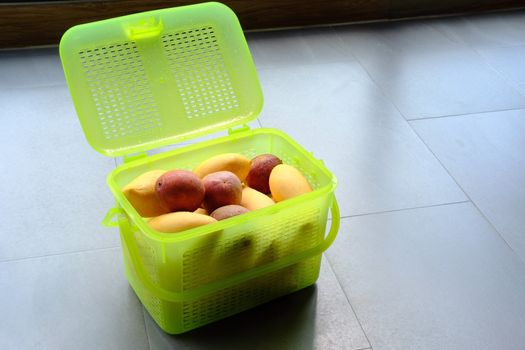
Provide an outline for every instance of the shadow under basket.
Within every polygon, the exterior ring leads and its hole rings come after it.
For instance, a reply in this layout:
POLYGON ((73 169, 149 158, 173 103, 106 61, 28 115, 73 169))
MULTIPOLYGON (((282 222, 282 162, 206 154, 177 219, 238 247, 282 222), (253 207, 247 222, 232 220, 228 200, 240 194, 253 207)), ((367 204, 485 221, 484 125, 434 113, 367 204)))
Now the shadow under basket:
POLYGON ((103 223, 108 226, 119 226, 127 279, 139 298, 156 323, 167 333, 179 334, 237 313, 314 284, 318 278, 322 252, 328 248, 336 237, 339 225, 339 211, 334 196, 336 179, 324 165, 285 134, 275 129, 257 129, 234 132, 227 136, 125 163, 109 174, 107 182, 119 205, 110 210, 103 223), (192 169, 211 156, 231 152, 241 153, 250 159, 259 154, 270 153, 280 157, 284 163, 295 166, 305 175, 313 188, 312 192, 245 214, 175 234, 159 233, 148 227, 145 219, 141 218, 122 193, 121 189, 135 177, 149 170, 192 169), (329 208, 332 214, 330 231, 325 234, 329 208))

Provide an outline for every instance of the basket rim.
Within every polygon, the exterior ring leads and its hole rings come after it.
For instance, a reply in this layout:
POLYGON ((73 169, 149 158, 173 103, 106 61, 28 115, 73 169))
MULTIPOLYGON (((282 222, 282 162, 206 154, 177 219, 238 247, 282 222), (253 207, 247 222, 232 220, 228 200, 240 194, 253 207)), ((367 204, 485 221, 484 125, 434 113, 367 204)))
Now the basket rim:
POLYGON ((206 234, 251 221, 252 219, 268 215, 296 205, 298 203, 312 200, 333 192, 337 185, 337 180, 334 174, 327 169, 325 165, 286 134, 278 129, 268 128, 257 128, 201 142, 139 159, 120 165, 109 173, 107 177, 107 183, 117 202, 132 222, 147 238, 164 243, 170 243, 198 237, 206 234), (154 161, 171 157, 180 154, 225 142, 230 142, 236 139, 246 138, 258 134, 272 134, 283 138, 318 168, 330 180, 328 184, 311 192, 280 202, 268 207, 255 210, 250 212, 206 225, 193 228, 177 233, 165 233, 154 230, 147 225, 146 221, 142 218, 123 194, 115 179, 117 175, 130 169, 154 161))

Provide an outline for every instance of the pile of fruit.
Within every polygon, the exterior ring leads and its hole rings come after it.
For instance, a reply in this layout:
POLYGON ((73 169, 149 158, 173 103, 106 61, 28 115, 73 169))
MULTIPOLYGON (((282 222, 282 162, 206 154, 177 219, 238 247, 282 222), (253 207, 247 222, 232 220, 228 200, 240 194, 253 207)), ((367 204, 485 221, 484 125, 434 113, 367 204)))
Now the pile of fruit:
POLYGON ((285 164, 277 157, 271 154, 258 155, 251 160, 240 154, 234 153, 227 153, 212 157, 204 161, 192 171, 184 170, 153 170, 140 175, 123 188, 123 193, 140 215, 146 218, 149 226, 160 232, 173 233, 225 219, 268 206, 276 203, 311 191, 311 186, 301 172, 293 166, 285 164))

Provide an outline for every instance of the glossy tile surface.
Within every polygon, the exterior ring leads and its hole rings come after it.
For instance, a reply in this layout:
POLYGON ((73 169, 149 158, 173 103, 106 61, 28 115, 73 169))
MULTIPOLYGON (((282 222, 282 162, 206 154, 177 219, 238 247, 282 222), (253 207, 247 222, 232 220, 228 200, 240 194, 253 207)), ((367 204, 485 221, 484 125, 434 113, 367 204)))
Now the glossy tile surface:
POLYGON ((517 46, 498 48, 479 48, 477 50, 494 70, 498 72, 509 82, 516 85, 518 89, 522 89, 522 85, 525 84, 525 45, 521 46, 517 46))
POLYGON ((510 85, 497 73, 470 47, 450 38, 423 21, 355 26, 338 29, 339 35, 366 70, 377 85, 407 119, 415 119, 525 107, 525 98, 517 89, 510 85))
POLYGON ((12 50, 0 51, 0 89, 10 88, 57 85, 66 84, 64 75, 58 53, 58 48, 55 47, 51 48, 41 49, 35 50, 31 49, 23 50, 12 50))
POLYGON ((525 134, 525 110, 518 110, 438 119, 412 122, 413 127, 450 172, 467 194, 525 263, 525 185, 525 134))
POLYGON ((0 287, 2 291, 0 306, 2 313, 0 320, 0 348, 5 350, 32 349, 131 349, 144 350, 148 349, 147 337, 140 303, 129 286, 124 276, 119 248, 62 255, 0 263, 0 287))
POLYGON ((342 215, 352 215, 460 201, 467 199, 462 192, 409 126, 393 105, 387 100, 358 63, 334 63, 323 65, 311 65, 282 69, 267 69, 260 72, 261 83, 265 92, 265 107, 260 119, 262 126, 276 128, 284 131, 326 164, 339 180, 337 192, 342 215))
POLYGON ((458 204, 371 215, 344 219, 342 223, 342 232, 348 233, 339 236, 334 245, 328 252, 328 258, 352 305, 374 350, 391 349, 522 349, 525 339, 522 326, 525 321, 525 266, 471 203, 458 204))
POLYGON ((328 28, 310 29, 260 32, 253 32, 246 35, 256 65, 259 70, 274 67, 292 67, 303 64, 325 64, 331 62, 345 62, 354 60, 350 50, 346 47, 333 29, 328 28))
POLYGON ((439 19, 430 22, 434 26, 451 38, 462 42, 473 47, 502 47, 520 45, 525 45, 525 37, 523 33, 525 30, 525 24, 524 20, 525 15, 525 11, 521 10, 510 11, 495 13, 439 19))
POLYGON ((115 230, 104 228, 100 224, 107 210, 115 204, 105 180, 106 176, 114 167, 114 161, 95 152, 86 142, 75 112, 66 86, 5 90, 0 90, 0 104, 2 108, 2 127, 0 131, 0 142, 3 153, 3 166, 0 175, 0 191, 2 198, 0 209, 5 219, 0 221, 0 261, 14 259, 118 246, 119 240, 115 230))

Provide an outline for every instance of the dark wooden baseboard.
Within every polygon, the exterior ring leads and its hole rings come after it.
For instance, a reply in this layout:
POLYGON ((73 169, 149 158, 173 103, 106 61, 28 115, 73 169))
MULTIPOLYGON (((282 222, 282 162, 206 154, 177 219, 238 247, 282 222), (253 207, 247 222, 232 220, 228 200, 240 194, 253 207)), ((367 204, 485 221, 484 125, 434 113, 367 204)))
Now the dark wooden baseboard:
MULTIPOLYGON (((445 14, 489 11, 494 10, 525 7, 525 0, 393 0, 239 0, 222 0, 236 12, 244 29, 248 30, 330 24, 445 14)), ((66 1, 23 3, 0 3, 0 48, 36 46, 57 44, 65 30, 74 25, 144 11, 196 3, 202 1, 160 0, 76 0, 66 1)))

